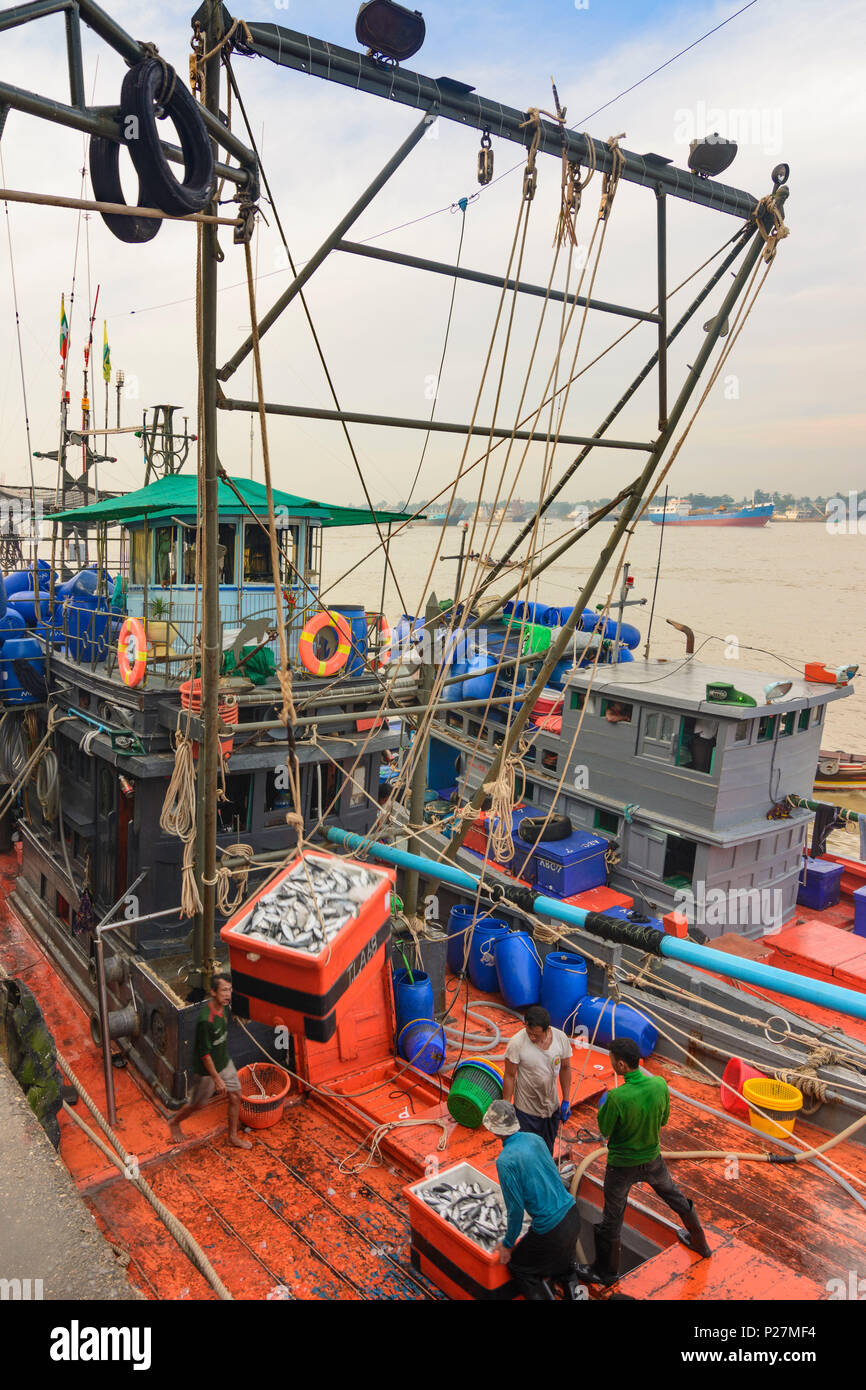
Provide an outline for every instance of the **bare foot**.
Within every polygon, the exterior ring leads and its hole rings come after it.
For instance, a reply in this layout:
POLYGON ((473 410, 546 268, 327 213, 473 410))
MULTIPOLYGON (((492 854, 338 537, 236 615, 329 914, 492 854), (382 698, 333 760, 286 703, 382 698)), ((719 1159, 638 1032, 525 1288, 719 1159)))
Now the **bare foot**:
POLYGON ((183 1133, 176 1124, 169 1123, 169 1130, 172 1140, 177 1144, 184 1142, 185 1138, 183 1133))
POLYGON ((250 1141, 238 1135, 230 1135, 229 1140, 230 1144, 241 1149, 251 1149, 252 1145, 250 1141))

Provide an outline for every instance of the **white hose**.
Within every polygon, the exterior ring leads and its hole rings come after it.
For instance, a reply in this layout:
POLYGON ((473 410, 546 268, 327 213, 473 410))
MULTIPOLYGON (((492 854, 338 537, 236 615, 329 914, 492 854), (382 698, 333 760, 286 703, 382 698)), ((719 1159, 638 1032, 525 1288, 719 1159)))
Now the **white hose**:
MULTIPOLYGON (((478 1008, 496 1008, 524 1022, 522 1015, 503 1003, 492 1001, 473 1001, 472 1006, 465 1009, 466 1018, 474 1017, 493 1030, 493 1038, 488 1032, 483 1034, 464 1032, 459 1024, 443 1024, 447 1040, 452 1043, 470 1045, 476 1053, 489 1053, 502 1044, 502 1031, 495 1022, 477 1013, 478 1008)), ((502 1060, 500 1058, 490 1060, 502 1060)))

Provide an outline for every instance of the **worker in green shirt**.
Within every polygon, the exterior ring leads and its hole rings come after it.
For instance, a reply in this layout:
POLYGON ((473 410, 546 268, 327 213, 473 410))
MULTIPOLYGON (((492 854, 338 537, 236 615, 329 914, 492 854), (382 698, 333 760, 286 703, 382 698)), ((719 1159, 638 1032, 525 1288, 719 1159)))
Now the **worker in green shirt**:
POLYGON ((636 1042, 628 1038, 613 1038, 608 1052, 614 1072, 623 1079, 623 1084, 606 1093, 598 1112, 599 1129, 607 1142, 608 1153, 604 1184, 604 1208, 601 1222, 595 1228, 595 1259, 592 1266, 579 1268, 580 1277, 589 1282, 610 1285, 618 1278, 621 1245, 620 1236, 630 1190, 636 1182, 646 1182, 683 1220, 686 1228, 677 1230, 678 1237, 691 1250, 703 1257, 711 1254, 693 1203, 674 1184, 660 1153, 659 1131, 669 1120, 670 1104, 669 1090, 665 1079, 640 1071, 640 1054, 636 1042))
POLYGON ((197 1021, 193 1060, 194 1084, 188 1103, 168 1120, 172 1139, 181 1143, 185 1137, 179 1127, 181 1122, 209 1101, 215 1093, 228 1096, 228 1138, 233 1147, 249 1149, 252 1143, 239 1134, 239 1120, 241 1088, 237 1071, 229 1056, 227 1041, 228 1011, 232 993, 231 979, 228 974, 218 973, 212 976, 210 998, 203 1003, 197 1021))

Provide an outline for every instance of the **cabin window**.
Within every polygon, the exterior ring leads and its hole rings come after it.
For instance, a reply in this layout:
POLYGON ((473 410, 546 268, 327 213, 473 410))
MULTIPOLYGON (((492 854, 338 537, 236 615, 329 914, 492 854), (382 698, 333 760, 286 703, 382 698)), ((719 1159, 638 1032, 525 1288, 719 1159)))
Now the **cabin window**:
POLYGON ((667 835, 663 871, 663 879, 667 885, 676 888, 685 888, 691 886, 694 870, 697 846, 696 842, 674 835, 667 835))
POLYGON ((775 738, 777 718, 776 716, 762 716, 758 722, 758 726, 757 741, 771 741, 775 738))
POLYGON ((594 817, 593 828, 608 834, 618 834, 619 828, 619 818, 616 813, 600 809, 596 809, 594 817))
POLYGON ((342 790, 343 770, 339 764, 318 762, 310 768, 311 796, 311 816, 315 823, 327 816, 335 816, 339 810, 339 801, 342 790))
POLYGON ((686 767, 693 771, 709 775, 713 773, 718 733, 718 722, 699 715, 698 717, 684 717, 681 721, 679 743, 677 753, 677 765, 686 767))
POLYGON ((555 750, 542 750, 542 767, 548 770, 557 771, 558 755, 555 750))
POLYGON ((235 583, 235 557, 236 525, 227 523, 219 524, 218 533, 218 572, 220 584, 230 585, 235 583))
POLYGON ((196 577, 195 571, 197 548, 197 532, 196 527, 189 526, 183 528, 182 537, 182 572, 184 584, 194 584, 196 577))
POLYGON ((468 733, 471 738, 480 738, 482 735, 482 725, 480 721, 470 719, 468 723, 468 733))
POLYGON ((285 814, 293 809, 292 796, 288 781, 288 771, 286 765, 282 765, 266 776, 265 789, 265 825, 269 826, 285 824, 285 814))
POLYGON ((269 536, 257 523, 250 521, 245 524, 244 537, 243 577, 244 583, 264 583, 273 581, 273 573, 271 561, 269 536))
POLYGON ((361 763, 355 770, 349 782, 349 810, 356 809, 364 806, 367 801, 367 763, 361 763))
POLYGON ((521 755, 524 762, 534 762, 536 759, 536 747, 533 745, 527 748, 525 752, 521 755))
POLYGON ((750 738, 752 726, 752 721, 740 721, 735 725, 734 742, 748 742, 750 738))
POLYGON ((819 705, 815 709, 813 724, 817 725, 821 724, 823 720, 824 707, 819 705))
POLYGON ((146 533, 144 528, 138 528, 131 533, 130 583, 143 586, 147 583, 147 556, 146 533))
POLYGON ((175 548, 175 535, 174 526, 156 528, 154 532, 154 582, 161 587, 168 587, 177 582, 177 570, 175 548))
POLYGON ((463 725, 463 719, 462 715, 456 712, 450 712, 446 714, 446 724, 450 727, 458 729, 462 731, 463 725))
POLYGON ((669 761, 673 756, 675 735, 677 723, 674 715, 661 711, 655 711, 646 713, 641 748, 641 753, 646 756, 669 761))
POLYGON ((794 724, 796 716, 794 711, 790 711, 781 717, 779 733, 780 738, 792 735, 794 731, 794 724))
POLYGON ((810 712, 808 708, 807 708, 800 711, 798 721, 798 731, 802 732, 807 730, 809 726, 809 718, 810 712))
POLYGON ((499 748, 504 744, 505 738, 504 734, 494 730, 492 736, 493 748, 499 748))
POLYGON ((248 773, 238 773, 225 776, 225 799, 217 802, 217 823, 218 833, 227 833, 233 831, 247 832, 250 828, 250 815, 252 774, 248 773))
POLYGON ((575 691, 571 691, 570 700, 570 709, 580 711, 583 709, 586 699, 586 695, 584 691, 575 691))
POLYGON ((632 722, 632 704, 620 701, 603 699, 601 706, 601 714, 609 723, 619 723, 632 722))

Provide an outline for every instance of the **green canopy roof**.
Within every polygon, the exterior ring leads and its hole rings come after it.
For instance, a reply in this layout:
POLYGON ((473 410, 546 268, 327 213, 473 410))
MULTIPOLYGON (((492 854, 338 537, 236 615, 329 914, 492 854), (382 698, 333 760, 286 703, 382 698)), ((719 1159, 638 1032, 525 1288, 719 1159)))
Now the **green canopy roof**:
MULTIPOLYGON (((194 474, 175 474, 164 477, 146 487, 91 505, 49 515, 48 519, 83 524, 105 522, 129 525, 146 520, 150 522, 169 519, 173 516, 194 516, 197 508, 198 482, 194 474)), ((334 506, 273 489, 274 508, 284 508, 290 519, 305 518, 319 522, 325 527, 372 524, 374 520, 387 523, 408 520, 411 513, 376 511, 339 505, 334 506)), ((267 515, 267 493, 264 484, 250 479, 232 478, 232 484, 257 515, 267 515)), ((220 481, 218 485, 218 506, 220 514, 238 514, 245 510, 237 495, 227 483, 220 481)))

